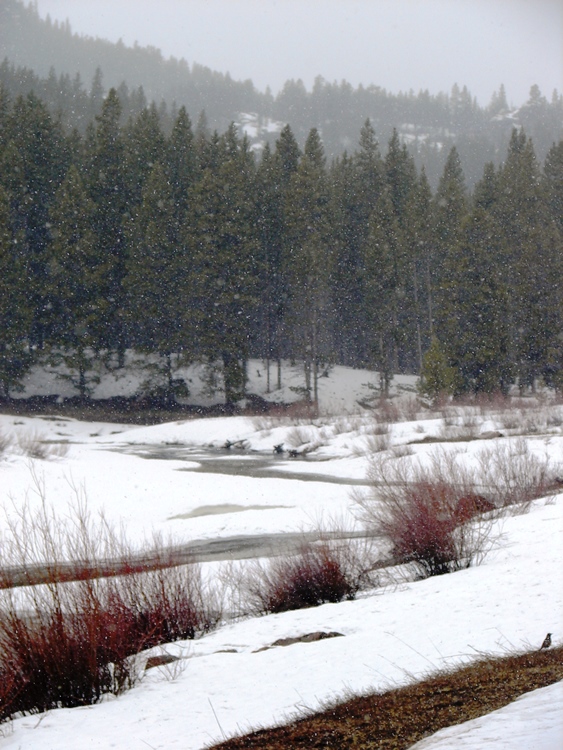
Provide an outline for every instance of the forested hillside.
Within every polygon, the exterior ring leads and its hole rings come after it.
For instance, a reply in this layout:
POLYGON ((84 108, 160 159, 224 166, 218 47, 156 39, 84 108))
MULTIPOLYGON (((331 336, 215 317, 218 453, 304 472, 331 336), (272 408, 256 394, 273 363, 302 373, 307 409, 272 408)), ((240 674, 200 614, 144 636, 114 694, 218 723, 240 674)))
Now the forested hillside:
POLYGON ((285 126, 271 149, 267 144, 259 161, 233 124, 221 133, 208 129, 202 119, 195 128, 183 107, 165 132, 156 105, 147 106, 123 123, 121 98, 113 88, 102 101, 100 113, 80 131, 68 131, 36 94, 11 97, 4 87, 0 91, 0 381, 4 397, 8 397, 34 359, 64 360, 74 375, 78 394, 88 398, 94 363, 119 368, 128 347, 159 356, 162 389, 171 397, 182 394, 184 385, 173 376, 180 361, 205 361, 223 385, 226 403, 234 403, 244 394, 246 361, 251 357, 304 361, 304 395, 315 399, 317 378, 331 362, 370 367, 383 372, 383 388, 395 372, 422 372, 429 391, 472 392, 506 391, 511 382, 530 387, 538 377, 557 387, 562 382, 563 140, 552 146, 543 164, 537 159, 532 139, 522 130, 513 130, 502 167, 487 164, 472 194, 468 193, 458 151, 451 147, 435 192, 396 131, 380 148, 372 123, 363 123, 351 152, 329 163, 319 131, 311 128, 302 150, 290 126, 285 126))
POLYGON ((512 103, 500 83, 490 102, 479 104, 460 80, 448 93, 431 94, 427 91, 391 93, 376 85, 354 88, 345 81, 331 82, 318 78, 309 92, 300 80, 289 80, 277 95, 258 91, 250 81, 234 81, 230 76, 185 60, 165 59, 158 49, 127 46, 73 34, 69 25, 41 19, 34 5, 20 0, 2 0, 0 14, 0 79, 12 97, 34 91, 68 129, 77 127, 82 133, 95 115, 99 115, 104 96, 114 86, 119 92, 124 122, 154 100, 159 110, 163 130, 168 134, 182 105, 195 123, 204 109, 209 128, 223 133, 233 121, 249 136, 252 147, 259 150, 267 141, 272 147, 283 126, 289 123, 301 149, 312 127, 319 131, 328 161, 356 148, 357 134, 368 117, 380 142, 387 143, 395 128, 420 169, 423 165, 432 188, 436 188, 451 146, 456 145, 468 186, 472 187, 481 177, 486 162, 493 161, 497 166, 505 156, 513 127, 522 127, 533 140, 538 158, 543 160, 552 145, 563 137, 563 94, 544 91, 532 85, 527 103, 512 103))

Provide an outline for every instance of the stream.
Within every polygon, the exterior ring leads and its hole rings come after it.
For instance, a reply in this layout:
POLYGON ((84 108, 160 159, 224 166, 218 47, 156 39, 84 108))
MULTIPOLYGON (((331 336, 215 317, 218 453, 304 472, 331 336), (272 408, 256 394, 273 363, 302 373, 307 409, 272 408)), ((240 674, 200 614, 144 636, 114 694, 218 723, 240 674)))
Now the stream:
POLYGON ((299 466, 325 463, 331 459, 314 457, 310 455, 297 457, 293 459, 286 456, 254 451, 247 452, 222 449, 212 449, 204 450, 187 446, 171 445, 138 444, 119 446, 118 451, 150 460, 174 460, 197 464, 197 466, 188 466, 181 471, 255 478, 272 478, 355 486, 367 486, 367 481, 352 478, 332 476, 320 472, 300 471, 299 466))
MULTIPOLYGON (((164 460, 185 461, 188 465, 179 471, 256 478, 270 478, 351 486, 367 486, 367 481, 353 478, 331 476, 323 473, 300 470, 300 466, 325 463, 330 459, 307 456, 292 458, 271 453, 221 449, 204 449, 178 445, 137 444, 120 446, 117 450, 149 460, 164 460)), ((199 561, 216 561, 268 557, 295 552, 305 543, 318 541, 322 538, 361 538, 366 536, 364 532, 345 531, 329 533, 309 532, 242 535, 212 539, 194 540, 187 545, 185 552, 190 552, 199 561)), ((196 509, 184 517, 192 517, 209 513, 234 512, 251 509, 243 506, 227 505, 223 506, 206 506, 196 509)), ((250 506, 265 509, 272 506, 250 506)))
MULTIPOLYGON (((331 476, 318 471, 303 471, 303 465, 321 464, 330 460, 308 455, 290 459, 285 455, 236 450, 198 448, 174 444, 124 444, 111 450, 151 460, 173 460, 187 463, 179 471, 256 478, 267 478, 355 486, 367 485, 365 481, 352 478, 331 476)), ((305 544, 327 539, 366 538, 365 532, 346 531, 314 532, 288 532, 241 535, 194 540, 165 551, 176 564, 247 559, 295 553, 305 544)), ((134 555, 126 561, 115 558, 97 562, 94 570, 85 562, 62 562, 49 566, 38 564, 25 567, 3 568, 0 588, 39 584, 54 580, 67 581, 124 574, 124 565, 139 571, 157 568, 162 565, 162 549, 158 555, 144 554, 134 555)), ((226 504, 199 507, 182 517, 237 512, 253 509, 271 509, 272 506, 226 504)))

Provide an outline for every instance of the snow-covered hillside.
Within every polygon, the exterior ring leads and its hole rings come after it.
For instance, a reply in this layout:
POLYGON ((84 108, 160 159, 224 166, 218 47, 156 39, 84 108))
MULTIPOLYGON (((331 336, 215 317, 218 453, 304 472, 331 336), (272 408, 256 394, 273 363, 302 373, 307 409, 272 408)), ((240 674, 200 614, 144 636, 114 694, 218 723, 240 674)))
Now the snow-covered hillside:
MULTIPOLYGON (((319 378, 319 405, 321 413, 335 414, 356 413, 359 409, 359 402, 371 401, 378 395, 379 381, 377 373, 347 367, 337 366, 326 370, 326 374, 319 378)), ((247 374, 247 392, 277 403, 290 403, 299 399, 298 390, 304 387, 303 367, 283 361, 280 375, 281 387, 278 387, 278 373, 276 363, 270 363, 269 372, 265 363, 260 360, 249 360, 247 374)), ((90 374, 98 378, 99 382, 92 381, 92 399, 105 399, 117 396, 131 397, 143 392, 151 385, 151 373, 146 364, 152 364, 151 358, 137 356, 132 352, 127 352, 126 367, 109 371, 104 368, 90 374)), ((77 396, 78 392, 68 377, 68 370, 62 365, 53 366, 46 364, 34 366, 22 381, 23 391, 15 396, 22 398, 36 396, 58 396, 60 400, 77 396)), ((221 403, 222 396, 220 380, 214 389, 210 387, 208 369, 202 364, 194 364, 187 367, 180 367, 174 372, 174 376, 185 380, 190 392, 189 398, 181 401, 191 405, 206 406, 221 403)), ((416 393, 417 376, 399 375, 392 380, 392 395, 416 393)))

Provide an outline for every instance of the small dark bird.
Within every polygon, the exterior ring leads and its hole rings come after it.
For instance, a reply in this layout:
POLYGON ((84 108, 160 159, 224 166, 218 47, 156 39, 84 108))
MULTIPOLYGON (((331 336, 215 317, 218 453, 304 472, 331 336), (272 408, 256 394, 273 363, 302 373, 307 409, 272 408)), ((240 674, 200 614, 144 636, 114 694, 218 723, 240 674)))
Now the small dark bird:
POLYGON ((539 650, 541 650, 546 649, 550 647, 552 642, 551 633, 548 633, 545 638, 539 650))

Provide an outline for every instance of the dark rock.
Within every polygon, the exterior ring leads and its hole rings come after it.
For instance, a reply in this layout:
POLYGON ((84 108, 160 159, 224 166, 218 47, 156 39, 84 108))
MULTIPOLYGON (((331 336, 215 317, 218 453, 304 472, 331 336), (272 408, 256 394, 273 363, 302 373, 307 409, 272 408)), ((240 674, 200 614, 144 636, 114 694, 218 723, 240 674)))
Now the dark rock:
POLYGON ((275 647, 281 646, 283 647, 293 645, 297 643, 308 643, 336 637, 343 637, 343 634, 332 631, 327 632, 321 631, 317 631, 299 636, 278 639, 269 646, 262 647, 255 652, 256 653, 275 647))
POLYGON ((179 661, 180 657, 175 656, 165 653, 163 654, 156 655, 148 658, 145 666, 145 670, 179 661))

